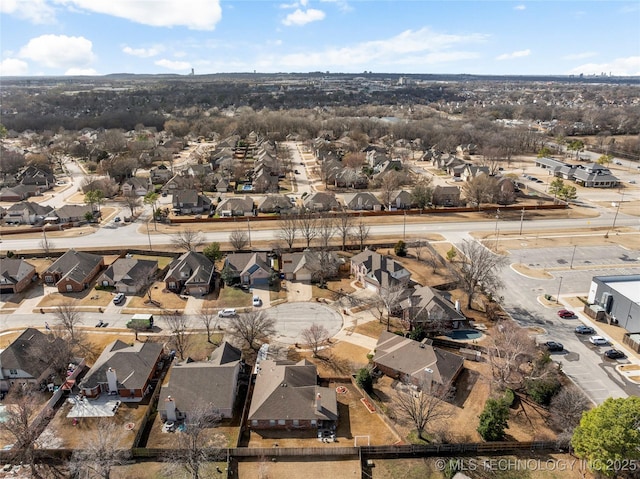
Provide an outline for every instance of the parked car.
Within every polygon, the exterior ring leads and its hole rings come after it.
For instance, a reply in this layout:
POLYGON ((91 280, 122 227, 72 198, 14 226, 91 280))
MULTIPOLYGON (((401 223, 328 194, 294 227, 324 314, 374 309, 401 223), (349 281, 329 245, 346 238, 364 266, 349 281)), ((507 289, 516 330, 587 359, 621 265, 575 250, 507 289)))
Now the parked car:
POLYGON ((557 312, 557 313, 560 318, 573 318, 575 315, 576 314, 572 311, 564 309, 562 309, 557 312))
POLYGON ((220 310, 218 313, 218 317, 233 317, 237 315, 236 309, 234 308, 227 308, 220 310))
POLYGON ((121 218, 119 217, 115 217, 114 220, 115 223, 117 223, 121 222, 121 218))
POLYGON ((260 297, 256 296, 253 296, 252 303, 254 307, 258 307, 262 305, 262 301, 260 297))
POLYGON ((589 337, 589 340, 592 344, 600 346, 601 345, 608 345, 609 341, 605 338, 601 336, 596 335, 589 337))
POLYGON ((575 328, 575 332, 579 334, 594 334, 595 330, 591 327, 584 325, 580 325, 575 328))
POLYGON ((296 174, 300 174, 299 171, 300 170, 295 169, 294 172, 296 174))
POLYGON ((103 320, 99 320, 97 324, 96 323, 95 327, 98 328, 102 327, 104 323, 103 320))
POLYGON ((548 351, 553 352, 563 351, 564 349, 563 345, 561 343, 554 341, 549 341, 545 343, 545 347, 546 346, 548 351))
POLYGON ((117 305, 118 305, 124 302, 126 298, 125 294, 121 292, 119 293, 117 293, 113 299, 113 303, 117 305))
POLYGON ((605 352, 604 354, 607 358, 612 359, 618 359, 625 358, 626 356, 623 352, 615 349, 610 349, 606 351, 605 352))

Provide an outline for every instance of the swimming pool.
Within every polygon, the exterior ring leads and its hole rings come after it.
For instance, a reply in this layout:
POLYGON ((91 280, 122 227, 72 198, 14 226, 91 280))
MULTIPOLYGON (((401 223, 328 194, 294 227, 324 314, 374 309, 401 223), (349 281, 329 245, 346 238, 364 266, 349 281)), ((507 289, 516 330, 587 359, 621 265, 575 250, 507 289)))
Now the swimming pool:
POLYGON ((481 338, 484 334, 482 332, 475 330, 454 330, 447 334, 448 337, 455 340, 473 340, 481 338))

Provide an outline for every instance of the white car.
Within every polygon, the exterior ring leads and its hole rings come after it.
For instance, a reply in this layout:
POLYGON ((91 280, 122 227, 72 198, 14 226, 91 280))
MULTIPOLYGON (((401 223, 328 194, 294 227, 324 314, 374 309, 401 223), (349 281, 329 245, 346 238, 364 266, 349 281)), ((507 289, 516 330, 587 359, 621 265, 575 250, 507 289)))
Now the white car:
POLYGON ((220 310, 218 313, 218 317, 233 317, 237 315, 236 309, 234 308, 227 308, 220 310))
POLYGON ((597 345, 608 345, 609 341, 605 338, 601 336, 594 335, 589 338, 589 340, 592 344, 597 345))
POLYGON ((256 296, 253 296, 252 303, 254 307, 258 307, 262 305, 262 301, 260 297, 256 296))

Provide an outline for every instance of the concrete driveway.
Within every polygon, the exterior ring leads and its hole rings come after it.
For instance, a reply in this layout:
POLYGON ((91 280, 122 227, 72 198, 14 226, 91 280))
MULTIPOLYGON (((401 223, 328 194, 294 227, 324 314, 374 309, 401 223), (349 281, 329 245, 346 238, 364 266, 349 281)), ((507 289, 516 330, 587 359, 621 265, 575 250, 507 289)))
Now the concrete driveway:
POLYGON ((278 342, 288 344, 293 344, 304 341, 300 333, 315 323, 323 326, 329 331, 329 337, 333 337, 341 330, 343 323, 343 318, 338 312, 323 304, 315 302, 297 302, 295 303, 285 303, 265 310, 266 314, 275 320, 276 335, 274 339, 278 342))
POLYGON ((264 308, 270 306, 270 292, 268 286, 255 286, 251 288, 252 297, 255 296, 259 297, 262 301, 262 306, 253 308, 256 309, 264 308))
POLYGON ((286 281, 287 295, 287 302, 304 302, 312 300, 312 286, 310 282, 296 281, 286 281))

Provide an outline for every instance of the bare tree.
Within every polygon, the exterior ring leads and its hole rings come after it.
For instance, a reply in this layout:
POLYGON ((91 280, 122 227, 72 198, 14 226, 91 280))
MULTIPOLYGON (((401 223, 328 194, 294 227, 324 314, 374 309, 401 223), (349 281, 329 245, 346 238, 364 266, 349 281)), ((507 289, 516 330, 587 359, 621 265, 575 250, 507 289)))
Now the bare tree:
POLYGON ((313 357, 318 357, 318 351, 321 346, 329 339, 329 333, 327 329, 322 325, 314 323, 309 327, 301 331, 301 335, 306 344, 310 346, 313 352, 313 357))
POLYGON ((306 242, 306 247, 309 248, 312 241, 317 237, 319 233, 318 226, 318 219, 317 214, 309 210, 305 210, 298 215, 297 221, 298 225, 298 229, 306 242))
POLYGON ((317 235, 319 239, 320 243, 320 247, 324 250, 328 249, 331 241, 335 235, 336 229, 334 219, 330 216, 324 216, 319 218, 317 222, 317 235))
POLYGON ((76 306, 70 301, 66 301, 56 307, 54 314, 60 326, 68 333, 71 343, 75 345, 77 338, 77 326, 83 323, 79 312, 76 306))
POLYGON ((44 226, 42 232, 43 230, 43 238, 40 242, 40 246, 46 256, 49 256, 51 251, 55 247, 54 243, 50 240, 48 238, 46 234, 46 226, 44 226))
POLYGON ((370 233, 370 227, 363 222, 362 217, 359 222, 355 226, 353 229, 353 236, 359 245, 360 252, 364 250, 364 245, 367 241, 369 237, 370 233))
POLYGON ((334 224, 338 234, 339 234, 342 242, 342 251, 346 250, 346 244, 348 239, 352 234, 354 226, 354 219, 352 215, 346 211, 342 211, 336 215, 334 224))
POLYGON ((411 384, 403 384, 402 387, 396 389, 395 399, 393 403, 393 407, 397 412, 398 415, 410 421, 417 431, 419 438, 426 440, 423 435, 430 423, 447 419, 452 416, 453 412, 446 402, 452 392, 451 388, 446 388, 438 389, 432 393, 428 392, 431 386, 421 382, 417 391, 411 384))
POLYGON ((217 328, 218 324, 218 318, 217 313, 215 309, 207 308, 202 308, 198 316, 204 325, 207 333, 207 341, 211 344, 211 330, 217 328))
POLYGON ((472 301, 475 294, 480 291, 485 291, 494 292, 502 287, 502 282, 499 275, 501 269, 507 262, 507 258, 495 254, 482 244, 475 241, 464 240, 459 248, 462 254, 460 258, 460 277, 463 289, 467 295, 467 308, 472 309, 472 301))
MULTIPOLYGON (((407 288, 407 284, 403 281, 398 282, 394 282, 385 287, 380 289, 378 294, 379 302, 383 305, 386 312, 386 330, 390 332, 390 318, 394 311, 396 310, 401 299, 406 294, 407 288)), ((382 313, 380 316, 380 322, 382 322, 382 313)))
POLYGON ((178 312, 170 312, 166 311, 163 316, 164 320, 167 325, 170 336, 170 342, 181 360, 185 360, 192 337, 189 331, 190 322, 189 317, 178 312))
POLYGON ((426 247, 426 241, 422 240, 417 240, 412 244, 415 256, 418 261, 422 261, 422 255, 426 247))
POLYGON ((23 387, 13 387, 5 403, 11 405, 6 407, 3 413, 3 421, 0 421, 0 431, 7 433, 14 439, 12 451, 15 455, 14 460, 21 463, 28 464, 30 467, 32 477, 39 477, 35 456, 36 441, 41 431, 34 426, 33 422, 39 407, 35 390, 28 384, 23 387))
POLYGON ((131 457, 129 450, 118 447, 122 436, 121 426, 112 420, 100 419, 96 429, 91 431, 84 437, 82 449, 74 449, 69 465, 70 472, 76 477, 80 477, 110 479, 112 468, 122 465, 131 457))
POLYGON ((194 251, 204 243, 204 237, 202 231, 195 231, 189 228, 186 228, 173 235, 171 240, 173 245, 180 249, 187 251, 194 251))
POLYGON ((226 441, 223 434, 215 434, 212 430, 222 421, 222 416, 217 408, 212 404, 197 406, 187 412, 181 430, 174 433, 174 438, 173 450, 168 454, 166 459, 170 464, 172 469, 181 470, 193 479, 197 479, 214 476, 214 461, 222 459, 221 449, 226 441))
POLYGON ((550 406, 551 410, 556 417, 556 423, 565 430, 571 432, 579 425, 583 413, 591 407, 591 403, 580 389, 572 385, 568 385, 563 387, 559 393, 552 398, 550 406))
POLYGON ((291 250, 297 236, 298 230, 298 223, 294 215, 290 214, 285 215, 281 215, 281 219, 278 223, 279 229, 277 233, 278 238, 283 240, 291 250))
POLYGON ((510 386, 517 387, 521 385, 529 368, 529 363, 536 354, 535 342, 529 336, 526 330, 522 329, 514 321, 508 320, 500 322, 494 330, 491 343, 487 348, 488 359, 491 366, 493 377, 500 389, 510 386))
POLYGON ((29 360, 35 364, 39 363, 43 365, 45 370, 48 368, 55 377, 62 383, 67 380, 67 370, 74 357, 74 345, 68 336, 64 337, 58 333, 63 332, 62 328, 51 328, 47 333, 47 341, 37 343, 38 347, 34 348, 29 355, 29 360))
POLYGON ((135 215, 136 208, 140 206, 141 201, 141 197, 138 196, 135 191, 131 191, 124 195, 124 200, 126 204, 130 210, 131 216, 135 215))
POLYGON ((250 312, 242 314, 229 318, 229 329, 231 334, 239 340, 245 343, 252 350, 257 352, 262 344, 266 342, 271 335, 275 334, 275 320, 267 315, 262 311, 250 311, 250 312))
POLYGON ((498 184, 496 179, 487 175, 482 174, 469 181, 465 182, 462 188, 465 196, 468 202, 472 203, 480 209, 482 203, 490 203, 494 201, 499 189, 498 184))
POLYGON ((391 201, 396 191, 400 185, 400 178, 398 172, 393 171, 386 174, 382 175, 380 186, 381 189, 380 198, 385 208, 391 208, 391 201))
POLYGON ((248 235, 244 230, 236 229, 229 234, 229 241, 236 252, 237 251, 241 251, 246 248, 249 242, 248 235))

